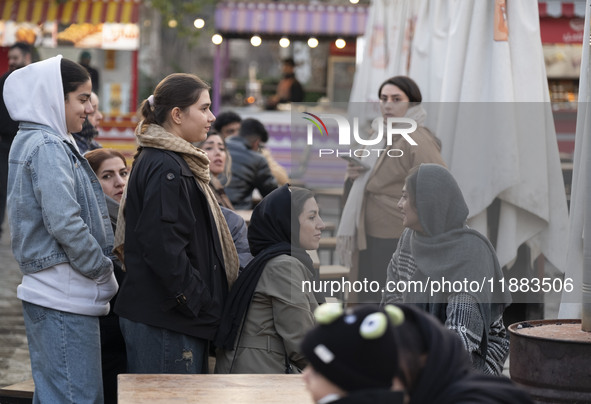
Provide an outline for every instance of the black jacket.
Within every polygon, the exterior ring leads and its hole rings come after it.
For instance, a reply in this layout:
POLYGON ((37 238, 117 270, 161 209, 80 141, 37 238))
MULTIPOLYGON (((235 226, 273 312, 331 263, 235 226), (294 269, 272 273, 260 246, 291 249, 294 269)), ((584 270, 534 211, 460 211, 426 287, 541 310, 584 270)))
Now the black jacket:
POLYGON ((227 148, 230 153, 232 161, 231 171, 232 175, 230 183, 225 186, 225 191, 235 209, 252 209, 252 199, 251 195, 254 189, 258 189, 262 196, 264 197, 278 187, 276 180, 272 175, 268 164, 263 155, 250 149, 247 145, 245 139, 238 136, 227 139, 227 148))
POLYGON ((217 329, 228 288, 223 262, 222 250, 214 220, 204 193, 198 185, 185 161, 174 152, 150 148, 144 148, 135 163, 129 180, 125 210, 126 225, 125 232, 125 257, 126 277, 120 288, 115 308, 116 314, 127 319, 201 338, 212 339, 217 329))
POLYGON ((12 120, 8 112, 4 101, 3 92, 4 84, 7 78, 11 72, 9 72, 0 77, 0 140, 1 144, 0 147, 5 147, 7 151, 10 147, 15 136, 18 131, 19 126, 19 122, 12 120))

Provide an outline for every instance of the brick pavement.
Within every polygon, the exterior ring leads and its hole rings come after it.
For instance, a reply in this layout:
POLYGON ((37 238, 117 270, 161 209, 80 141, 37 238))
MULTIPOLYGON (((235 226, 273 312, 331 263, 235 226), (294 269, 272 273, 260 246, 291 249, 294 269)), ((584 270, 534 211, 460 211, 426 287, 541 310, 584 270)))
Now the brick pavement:
POLYGON ((31 369, 24 323, 23 319, 21 302, 16 296, 16 288, 21 280, 21 273, 11 251, 8 231, 5 227, 0 243, 0 368, 0 386, 10 385, 31 378, 31 369))

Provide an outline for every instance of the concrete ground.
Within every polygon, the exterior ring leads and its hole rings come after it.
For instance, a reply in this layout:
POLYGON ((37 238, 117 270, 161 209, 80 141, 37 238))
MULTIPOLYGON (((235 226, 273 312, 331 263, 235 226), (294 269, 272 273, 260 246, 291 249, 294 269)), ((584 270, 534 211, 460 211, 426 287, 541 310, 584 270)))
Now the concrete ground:
POLYGON ((10 385, 31 378, 31 368, 23 318, 21 301, 16 296, 16 288, 21 280, 21 273, 11 251, 8 232, 5 227, 0 243, 0 364, 0 386, 10 385))

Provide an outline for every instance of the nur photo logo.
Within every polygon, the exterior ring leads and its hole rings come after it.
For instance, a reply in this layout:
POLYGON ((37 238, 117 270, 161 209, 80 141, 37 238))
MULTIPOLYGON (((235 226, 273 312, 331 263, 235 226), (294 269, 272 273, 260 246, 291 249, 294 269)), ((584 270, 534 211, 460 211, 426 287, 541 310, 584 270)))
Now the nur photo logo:
MULTIPOLYGON (((376 118, 371 126, 377 129, 375 135, 369 139, 362 138, 359 133, 359 118, 355 117, 351 118, 352 122, 347 118, 341 115, 335 114, 313 114, 309 112, 303 112, 301 118, 307 121, 307 145, 314 145, 314 132, 322 136, 330 137, 326 122, 330 122, 332 128, 335 122, 338 129, 338 142, 339 146, 351 146, 352 143, 356 145, 365 146, 374 146, 383 144, 384 135, 386 138, 385 146, 392 146, 394 141, 400 136, 412 146, 417 146, 417 144, 410 135, 417 129, 417 125, 416 121, 410 118, 402 117, 389 117, 385 120, 381 117, 376 118)), ((402 157, 403 151, 399 149, 387 149, 383 148, 375 149, 366 148, 353 149, 323 148, 319 149, 319 157, 330 155, 336 156, 363 157, 367 157, 373 152, 377 152, 379 155, 384 152, 390 157, 402 157)))

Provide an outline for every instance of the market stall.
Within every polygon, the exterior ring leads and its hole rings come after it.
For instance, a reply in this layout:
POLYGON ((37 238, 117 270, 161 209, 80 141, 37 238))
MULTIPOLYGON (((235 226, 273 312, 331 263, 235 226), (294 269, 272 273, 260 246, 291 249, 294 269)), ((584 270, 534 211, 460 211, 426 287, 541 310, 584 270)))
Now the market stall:
MULTIPOLYGON (((77 62, 82 51, 87 51, 91 56, 91 66, 98 70, 100 77, 100 85, 97 92, 100 98, 100 108, 105 117, 99 129, 101 135, 99 140, 104 146, 133 149, 133 128, 135 124, 134 114, 136 109, 138 88, 137 65, 139 41, 139 15, 141 0, 72 0, 68 1, 42 0, 24 0, 20 1, 0 0, 0 44, 4 50, 16 42, 23 41, 33 44, 37 49, 42 60, 60 54, 77 62)), ((7 60, 2 58, 0 70, 7 71, 7 60)))
MULTIPOLYGON (((326 76, 324 93, 334 101, 347 101, 350 88, 343 78, 351 80, 355 65, 355 40, 364 33, 367 16, 367 7, 362 5, 337 5, 314 3, 291 3, 229 1, 220 3, 216 6, 215 17, 215 30, 221 40, 216 50, 214 88, 214 112, 220 108, 224 83, 229 79, 228 70, 228 62, 230 55, 229 39, 251 39, 255 36, 262 41, 276 41, 281 39, 280 46, 287 47, 296 42, 306 43, 310 50, 310 59, 319 58, 327 61, 326 68, 321 74, 326 76), (336 40, 341 40, 342 46, 338 44, 329 46, 327 55, 325 47, 318 47, 319 43, 331 43, 336 40), (348 70, 350 77, 342 77, 348 70)), ((250 83, 246 84, 251 88, 256 87, 256 77, 249 77, 250 83)))
POLYGON ((236 84, 236 78, 231 76, 229 66, 233 49, 231 42, 241 40, 251 40, 252 45, 245 44, 254 51, 247 53, 253 57, 245 63, 253 62, 256 45, 252 41, 255 36, 263 42, 278 42, 282 49, 277 54, 267 54, 265 60, 278 60, 285 55, 294 56, 298 65, 296 75, 303 83, 309 96, 306 101, 316 104, 319 98, 343 102, 348 102, 356 63, 356 40, 365 32, 368 7, 364 5, 284 2, 228 1, 216 4, 215 19, 215 30, 222 40, 216 47, 213 89, 213 112, 230 109, 237 111, 244 118, 248 117, 258 119, 265 124, 270 135, 268 145, 277 161, 285 167, 292 176, 299 177, 304 166, 308 170, 307 177, 315 179, 308 186, 333 186, 342 185, 342 167, 327 167, 322 160, 301 154, 292 142, 293 137, 289 107, 276 111, 264 111, 262 85, 260 78, 261 69, 250 68, 247 82, 236 84), (302 80, 297 74, 307 69, 309 80, 302 80), (245 96, 236 97, 239 92, 245 96), (303 47, 305 52, 297 52, 303 47))

